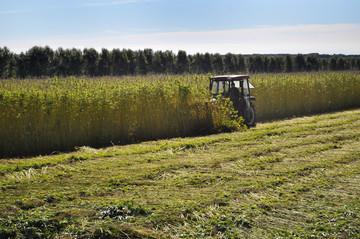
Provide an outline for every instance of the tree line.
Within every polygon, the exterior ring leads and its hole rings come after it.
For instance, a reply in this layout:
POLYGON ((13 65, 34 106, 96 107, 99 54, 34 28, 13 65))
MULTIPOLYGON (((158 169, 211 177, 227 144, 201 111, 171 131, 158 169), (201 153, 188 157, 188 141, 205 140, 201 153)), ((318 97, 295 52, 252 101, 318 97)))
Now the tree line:
POLYGON ((198 74, 211 73, 217 74, 246 73, 270 73, 291 72, 353 70, 360 70, 360 56, 351 56, 337 55, 322 57, 318 54, 276 55, 245 55, 228 53, 225 55, 205 53, 187 54, 186 51, 180 50, 175 54, 171 51, 155 51, 148 49, 134 51, 129 49, 114 49, 110 51, 104 48, 99 52, 93 48, 86 48, 82 50, 73 48, 69 49, 59 48, 55 51, 49 47, 34 46, 26 52, 18 54, 12 52, 6 47, 0 47, 0 78, 10 78, 43 77, 80 75, 93 76, 116 76, 150 74, 173 74, 194 73, 198 74))

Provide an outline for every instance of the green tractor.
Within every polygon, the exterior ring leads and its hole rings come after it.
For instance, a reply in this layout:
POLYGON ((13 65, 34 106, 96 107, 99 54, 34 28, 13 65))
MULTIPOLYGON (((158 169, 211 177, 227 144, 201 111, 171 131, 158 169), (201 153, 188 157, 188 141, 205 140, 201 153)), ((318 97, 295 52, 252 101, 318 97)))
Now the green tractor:
POLYGON ((210 77, 210 90, 215 101, 220 95, 224 98, 228 98, 232 101, 234 108, 238 113, 238 116, 242 116, 244 119, 244 123, 249 127, 255 127, 256 123, 256 110, 255 106, 251 101, 256 100, 255 97, 250 95, 250 89, 255 87, 249 82, 249 75, 218 75, 220 76, 210 77))

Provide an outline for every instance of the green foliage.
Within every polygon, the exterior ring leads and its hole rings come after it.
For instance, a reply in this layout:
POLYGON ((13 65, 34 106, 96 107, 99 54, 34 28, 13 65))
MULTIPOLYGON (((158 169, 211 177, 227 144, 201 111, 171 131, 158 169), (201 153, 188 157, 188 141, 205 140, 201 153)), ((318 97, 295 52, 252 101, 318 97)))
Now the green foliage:
POLYGON ((114 76, 156 74, 182 74, 186 73, 199 74, 215 73, 216 74, 236 74, 249 72, 252 73, 270 73, 293 72, 349 70, 360 70, 360 60, 358 55, 332 55, 309 54, 305 55, 300 54, 294 55, 262 55, 258 54, 247 56, 239 54, 228 53, 225 55, 205 53, 206 54, 198 53, 189 56, 185 51, 181 50, 176 54, 170 51, 157 51, 155 52, 151 49, 147 49, 135 51, 128 49, 115 49, 111 50, 103 49, 99 52, 92 48, 88 48, 81 50, 73 48, 69 49, 58 48, 57 50, 53 50, 47 46, 45 47, 33 46, 28 52, 17 54, 13 53, 6 47, 0 49, 0 78, 9 78, 13 77, 24 78, 29 77, 78 76, 82 75, 91 76, 114 76))
MULTIPOLYGON (((76 78, 52 78, 44 80, 0 80, 0 133, 1 137, 0 146, 1 156, 28 154, 49 153, 56 151, 71 150, 76 146, 86 146, 98 147, 114 144, 124 144, 132 142, 154 139, 239 130, 243 129, 242 117, 237 117, 229 100, 222 99, 209 103, 208 79, 206 75, 153 76, 143 77, 105 78, 96 79, 76 78)), ((250 78, 256 88, 251 91, 256 97, 257 117, 259 121, 319 113, 360 106, 360 73, 309 73, 307 74, 276 74, 256 75, 250 78)))
MULTIPOLYGON (((88 146, 97 147, 112 144, 122 144, 145 140, 201 134, 215 132, 221 127, 214 125, 210 107, 205 103, 209 95, 206 82, 208 81, 207 76, 174 76, 170 77, 162 76, 152 76, 145 78, 138 77, 89 79, 71 77, 67 78, 53 78, 45 80, 2 80, 0 91, 0 113, 1 117, 0 136, 8 140, 0 142, 1 156, 44 153, 50 153, 54 151, 71 150, 76 146, 88 146)), ((218 120, 226 120, 220 117, 228 117, 224 114, 218 116, 218 120)), ((83 160, 74 158, 69 160, 83 160)))
POLYGON ((360 77, 360 73, 338 73, 334 73, 280 74, 261 74, 253 76, 249 81, 256 86, 252 91, 256 98, 257 116, 258 121, 278 119, 288 117, 299 116, 326 112, 340 110, 352 107, 360 107, 360 101, 360 77))
POLYGON ((219 132, 230 132, 240 130, 244 130, 245 128, 244 122, 243 118, 238 116, 238 112, 233 108, 233 104, 231 100, 228 98, 223 98, 220 94, 217 100, 213 102, 213 108, 212 113, 214 121, 215 128, 217 128, 219 132))

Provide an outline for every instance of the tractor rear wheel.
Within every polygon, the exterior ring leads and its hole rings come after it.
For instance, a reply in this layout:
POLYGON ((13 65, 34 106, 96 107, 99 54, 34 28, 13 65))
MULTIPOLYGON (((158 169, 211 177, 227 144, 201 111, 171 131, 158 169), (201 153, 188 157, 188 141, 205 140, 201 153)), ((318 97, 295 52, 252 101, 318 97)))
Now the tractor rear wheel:
POLYGON ((245 109, 243 113, 244 123, 249 127, 255 127, 256 125, 256 108, 254 104, 250 102, 250 107, 245 109))

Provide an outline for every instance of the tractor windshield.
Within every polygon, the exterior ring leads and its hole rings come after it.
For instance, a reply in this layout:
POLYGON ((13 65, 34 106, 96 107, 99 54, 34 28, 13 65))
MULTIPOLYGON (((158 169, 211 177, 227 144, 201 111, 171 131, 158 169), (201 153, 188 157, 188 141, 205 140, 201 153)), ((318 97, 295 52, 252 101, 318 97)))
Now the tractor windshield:
POLYGON ((212 84, 212 94, 215 95, 221 94, 225 94, 229 92, 229 87, 230 89, 229 83, 226 81, 213 81, 212 84))

